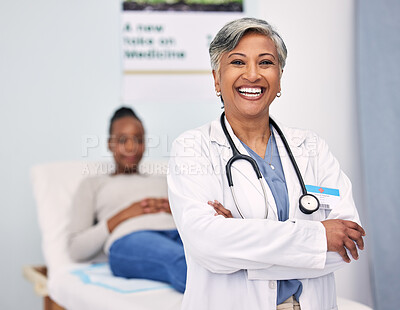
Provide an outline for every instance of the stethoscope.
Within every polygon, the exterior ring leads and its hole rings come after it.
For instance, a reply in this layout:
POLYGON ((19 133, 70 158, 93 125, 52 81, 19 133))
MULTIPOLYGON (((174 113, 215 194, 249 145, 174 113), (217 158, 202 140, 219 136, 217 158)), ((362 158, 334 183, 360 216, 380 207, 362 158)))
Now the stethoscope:
MULTIPOLYGON (((265 218, 268 218, 268 203, 267 196, 264 184, 262 180, 262 175, 256 162, 252 157, 240 153, 236 147, 225 125, 225 111, 221 115, 220 120, 221 126, 232 150, 233 155, 226 164, 226 175, 236 208, 240 216, 244 218, 238 203, 234 190, 232 175, 232 164, 238 160, 244 160, 249 162, 252 166, 261 185, 265 202, 265 218)), ((319 209, 320 204, 318 199, 314 195, 307 193, 307 191, 302 177, 296 162, 287 141, 278 125, 269 117, 269 121, 274 129, 276 130, 280 137, 288 154, 299 181, 303 193, 299 199, 299 207, 302 212, 306 214, 311 214, 319 209)))

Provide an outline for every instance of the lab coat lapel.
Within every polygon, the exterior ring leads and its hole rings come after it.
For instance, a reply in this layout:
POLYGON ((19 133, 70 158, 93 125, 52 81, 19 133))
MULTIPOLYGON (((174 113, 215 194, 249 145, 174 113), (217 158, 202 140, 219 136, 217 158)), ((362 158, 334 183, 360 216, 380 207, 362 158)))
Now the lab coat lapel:
MULTIPOLYGON (((274 133, 280 157, 285 177, 289 200, 289 219, 294 218, 296 211, 299 207, 299 199, 302 194, 301 186, 294 168, 289 156, 279 135, 274 128, 274 133)), ((297 130, 285 128, 277 124, 283 132, 298 166, 299 169, 302 176, 304 176, 308 163, 308 158, 307 154, 303 154, 304 148, 301 147, 306 137, 300 132, 292 132, 297 130)))
MULTIPOLYGON (((210 132, 211 139, 218 143, 221 147, 221 155, 223 162, 223 169, 225 169, 227 163, 232 156, 232 151, 220 125, 219 120, 217 125, 214 121, 210 132)), ((243 160, 237 160, 232 166, 232 168, 248 180, 249 184, 255 187, 260 196, 260 199, 264 199, 264 195, 259 181, 253 169, 249 167, 249 163, 243 160)), ((236 147, 239 151, 242 154, 250 156, 240 141, 235 135, 229 123, 225 118, 225 123, 228 131, 236 147)), ((262 180, 267 194, 269 210, 272 210, 274 214, 277 220, 277 209, 275 201, 271 191, 263 176, 262 180)), ((233 183, 235 187, 235 181, 233 178, 233 183)))

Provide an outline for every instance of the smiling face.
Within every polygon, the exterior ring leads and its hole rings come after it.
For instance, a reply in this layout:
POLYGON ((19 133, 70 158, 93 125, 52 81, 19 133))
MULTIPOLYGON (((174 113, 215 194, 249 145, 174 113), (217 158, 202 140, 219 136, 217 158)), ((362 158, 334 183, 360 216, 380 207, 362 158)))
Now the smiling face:
POLYGON ((134 173, 137 171, 137 167, 143 155, 145 147, 144 140, 144 129, 141 122, 133 117, 127 116, 116 120, 112 123, 111 137, 109 138, 108 145, 109 149, 113 154, 116 165, 116 174, 125 173, 134 173))
POLYGON ((272 40, 267 36, 257 33, 248 33, 242 37, 237 46, 231 51, 224 53, 221 58, 219 72, 213 71, 216 91, 220 91, 223 99, 227 117, 233 117, 239 120, 243 120, 251 118, 266 117, 269 115, 269 106, 280 90, 280 82, 281 70, 279 64, 276 48, 272 40))

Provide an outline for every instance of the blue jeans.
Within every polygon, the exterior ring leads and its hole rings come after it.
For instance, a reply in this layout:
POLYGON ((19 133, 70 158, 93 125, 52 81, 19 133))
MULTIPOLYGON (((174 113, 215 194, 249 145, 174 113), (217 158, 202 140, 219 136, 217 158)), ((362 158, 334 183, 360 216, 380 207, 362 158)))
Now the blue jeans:
POLYGON ((178 230, 167 230, 165 231, 137 231, 120 238, 113 243, 109 252, 109 262, 111 271, 116 276, 128 278, 139 278, 148 279, 170 283, 173 288, 182 293, 185 291, 186 281, 186 273, 187 269, 182 242, 177 231, 178 230))

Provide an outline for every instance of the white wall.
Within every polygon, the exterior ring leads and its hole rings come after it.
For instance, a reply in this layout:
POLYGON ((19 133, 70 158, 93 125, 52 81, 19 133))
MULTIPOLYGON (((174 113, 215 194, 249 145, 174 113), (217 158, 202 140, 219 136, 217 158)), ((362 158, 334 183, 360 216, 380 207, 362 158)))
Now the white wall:
MULTIPOLYGON (((1 247, 0 309, 40 309, 41 303, 30 286, 21 276, 21 265, 44 262, 40 250, 40 235, 36 220, 35 207, 29 180, 29 168, 37 163, 59 160, 82 159, 82 139, 92 135, 99 135, 99 146, 89 149, 87 159, 105 158, 107 153, 101 145, 105 142, 107 121, 114 108, 120 105, 119 14, 119 1, 99 1, 1 0, 0 5, 0 130, 2 145, 0 156, 2 166, 0 179, 1 197, 1 247)), ((356 201, 361 202, 360 170, 357 163, 358 155, 354 104, 353 29, 354 4, 345 0, 320 2, 316 0, 288 1, 250 1, 246 3, 249 15, 263 17, 275 24, 288 45, 289 56, 283 80, 283 96, 274 104, 273 113, 287 124, 312 128, 324 136, 354 182, 356 201)), ((200 102, 188 97, 187 102, 138 103, 136 109, 145 121, 148 135, 164 137, 167 145, 183 130, 197 126, 217 116, 220 112, 218 100, 211 102, 200 102)), ((369 279, 364 256, 363 261, 350 271, 354 276, 347 287, 339 287, 339 293, 369 303, 369 279), (367 286, 356 285, 356 281, 367 286)), ((150 156, 157 157, 165 156, 164 146, 150 149, 150 156)))

